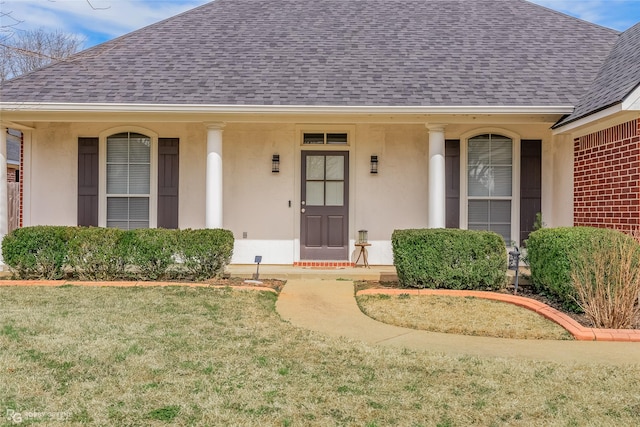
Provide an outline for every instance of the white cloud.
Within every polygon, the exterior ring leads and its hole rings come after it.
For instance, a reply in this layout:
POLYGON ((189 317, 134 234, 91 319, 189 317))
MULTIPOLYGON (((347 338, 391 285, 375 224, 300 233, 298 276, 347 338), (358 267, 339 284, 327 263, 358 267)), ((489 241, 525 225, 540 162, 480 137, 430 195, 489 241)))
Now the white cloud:
POLYGON ((640 0, 528 0, 530 1, 552 9, 560 11, 590 22, 596 23, 603 26, 620 30, 624 30, 640 21, 640 0))
MULTIPOLYGON (((164 0, 16 0, 0 0, 0 6, 3 13, 9 13, 12 18, 21 22, 14 28, 21 29, 32 29, 40 27, 51 29, 60 29, 66 32, 83 34, 100 33, 110 39, 162 20, 192 8, 208 2, 208 0, 184 0, 180 1, 164 0)), ((4 27, 14 22, 6 16, 0 24, 4 27)))
MULTIPOLYGON (((584 20, 592 22, 602 16, 600 12, 603 8, 605 2, 601 0, 582 0, 578 1, 564 0, 530 0, 536 3, 555 10, 559 10, 567 13, 571 13, 572 15, 584 20)), ((610 4, 612 0, 608 0, 610 4)))

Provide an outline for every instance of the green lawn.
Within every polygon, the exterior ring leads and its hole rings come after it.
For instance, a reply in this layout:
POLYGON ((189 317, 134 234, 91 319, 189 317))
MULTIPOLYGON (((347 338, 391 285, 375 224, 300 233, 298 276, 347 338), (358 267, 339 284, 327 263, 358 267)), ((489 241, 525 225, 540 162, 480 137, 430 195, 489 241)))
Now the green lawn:
POLYGON ((640 367, 565 366, 543 363, 461 357, 369 346, 361 343, 328 338, 295 328, 281 320, 275 311, 275 294, 207 288, 67 288, 0 288, 0 418, 5 425, 13 425, 7 414, 22 415, 22 425, 166 425, 363 426, 574 425, 615 426, 640 424, 640 367))

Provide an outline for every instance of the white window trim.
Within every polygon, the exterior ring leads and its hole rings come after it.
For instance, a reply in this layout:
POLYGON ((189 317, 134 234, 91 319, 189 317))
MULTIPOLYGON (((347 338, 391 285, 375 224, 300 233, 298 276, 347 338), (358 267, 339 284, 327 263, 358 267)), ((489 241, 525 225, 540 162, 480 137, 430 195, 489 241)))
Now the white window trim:
POLYGON ((298 144, 303 150, 323 151, 321 150, 334 151, 347 150, 347 147, 352 146, 355 133, 355 126, 351 125, 296 125, 296 132, 298 139, 298 144), (325 134, 325 144, 304 144, 304 133, 320 133, 325 134), (331 134, 333 133, 342 133, 347 134, 347 144, 326 144, 326 134, 331 134))
POLYGON ((119 133, 136 133, 144 135, 150 138, 151 142, 150 188, 149 199, 149 228, 157 228, 157 198, 158 150, 158 134, 146 128, 135 126, 120 126, 105 130, 99 134, 99 190, 98 213, 98 226, 103 227, 107 227, 107 205, 106 201, 107 197, 106 188, 106 158, 107 138, 119 133))
POLYGON ((520 246, 520 174, 521 166, 520 162, 521 142, 521 136, 509 130, 498 128, 490 127, 488 128, 475 129, 460 136, 460 204, 459 208, 460 212, 459 224, 461 229, 468 229, 468 201, 473 199, 492 200, 511 200, 511 240, 518 246, 520 246), (468 192, 468 175, 467 171, 468 155, 468 142, 472 137, 487 134, 501 135, 509 138, 513 141, 512 148, 512 193, 511 197, 469 197, 468 192))

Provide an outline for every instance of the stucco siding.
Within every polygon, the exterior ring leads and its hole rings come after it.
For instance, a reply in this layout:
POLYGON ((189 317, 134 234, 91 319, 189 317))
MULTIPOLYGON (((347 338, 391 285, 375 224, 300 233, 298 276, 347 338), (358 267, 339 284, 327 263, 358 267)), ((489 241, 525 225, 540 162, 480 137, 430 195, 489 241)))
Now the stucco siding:
MULTIPOLYGON (((97 136, 108 129, 126 127, 126 123, 80 124, 58 123, 39 123, 34 130, 29 132, 29 148, 26 152, 24 169, 27 203, 29 214, 25 216, 25 225, 77 225, 77 152, 78 137, 97 136)), ((180 138, 180 171, 179 192, 180 196, 179 221, 179 228, 204 228, 204 199, 205 153, 206 137, 202 125, 180 124, 136 123, 136 128, 144 128, 156 133, 162 137, 173 137, 180 138)))
MULTIPOLYGON (((428 208, 428 132, 424 125, 359 125, 357 131, 355 168, 356 166, 356 177, 353 185, 355 209, 354 228, 350 233, 356 240, 358 230, 366 228, 372 246, 369 247, 369 261, 373 264, 392 264, 391 235, 395 229, 414 228, 423 228, 427 226, 428 208), (376 175, 370 173, 371 166, 370 161, 371 155, 377 155, 379 160, 379 171, 376 175)), ((351 256, 358 257, 354 250, 351 256)))
MULTIPOLYGON (((266 264, 289 264, 300 260, 301 158, 302 150, 349 150, 349 223, 350 257, 353 262, 356 256, 354 245, 360 229, 369 230, 369 259, 372 264, 392 264, 391 235, 395 229, 427 227, 429 182, 428 165, 429 133, 424 124, 400 124, 366 123, 340 125, 334 117, 326 130, 347 129, 350 136, 349 145, 325 147, 302 145, 301 136, 305 129, 323 129, 325 125, 296 123, 227 123, 223 131, 223 226, 233 232, 236 242, 233 263, 253 263, 254 255, 262 255, 266 264), (273 174, 270 160, 274 154, 280 155, 280 171, 273 174), (370 172, 372 154, 379 157, 379 169, 377 175, 370 172)), ((40 123, 34 125, 35 130, 27 132, 25 151, 25 225, 75 225, 77 217, 77 138, 104 135, 111 129, 121 129, 134 124, 118 122, 104 123, 40 123)), ((453 124, 445 127, 445 138, 450 139, 466 138, 487 131, 515 135, 521 139, 538 139, 543 141, 543 187, 542 214, 547 225, 570 225, 572 218, 572 143, 562 137, 552 137, 548 124, 484 125, 480 124, 453 124)), ((205 190, 207 131, 205 123, 135 122, 136 129, 145 129, 159 137, 180 138, 179 228, 201 228, 205 226, 205 190)))
POLYGON ((30 209, 29 222, 24 225, 77 225, 77 191, 68 191, 77 187, 77 138, 74 143, 74 130, 72 125, 64 123, 49 123, 39 125, 33 135, 31 142, 31 155, 29 159, 25 159, 25 171, 30 177, 30 191, 27 196, 30 201, 30 209))
POLYGON ((159 129, 158 133, 164 136, 165 132, 170 137, 180 137, 179 212, 178 216, 179 228, 191 228, 196 229, 205 227, 205 190, 204 186, 206 169, 206 131, 201 124, 187 124, 179 126, 168 126, 172 131, 181 130, 176 134, 172 134, 169 130, 159 129))
POLYGON ((233 231, 236 239, 269 240, 294 239, 293 221, 295 209, 293 202, 295 198, 294 186, 295 178, 294 138, 295 132, 293 125, 243 125, 233 124, 225 127, 223 138, 224 206, 224 227, 233 231), (280 154, 280 173, 272 173, 272 154, 280 154))
POLYGON ((564 136, 556 136, 553 145, 553 153, 549 162, 550 169, 553 171, 549 185, 543 181, 544 188, 550 195, 552 202, 551 211, 549 215, 543 213, 544 221, 548 227, 573 226, 573 193, 574 189, 573 168, 573 161, 574 157, 573 148, 573 141, 570 137, 564 136))
POLYGON ((358 127, 357 153, 356 162, 357 174, 355 186, 356 229, 367 229, 371 240, 380 240, 389 239, 394 229, 427 227, 428 197, 428 132, 424 126, 401 126, 363 125, 358 127), (379 160, 379 174, 370 174, 370 155, 377 155, 379 160))

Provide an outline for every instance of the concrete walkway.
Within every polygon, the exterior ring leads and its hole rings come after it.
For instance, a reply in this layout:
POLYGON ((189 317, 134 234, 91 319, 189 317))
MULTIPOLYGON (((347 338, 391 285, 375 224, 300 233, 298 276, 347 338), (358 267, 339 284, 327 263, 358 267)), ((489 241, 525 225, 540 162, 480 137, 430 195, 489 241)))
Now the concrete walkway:
POLYGON ((498 357, 566 363, 599 363, 613 365, 640 364, 640 343, 616 342, 525 340, 466 336, 428 332, 392 326, 378 322, 362 314, 355 301, 353 282, 344 280, 292 279, 287 282, 278 299, 276 307, 281 317, 296 326, 316 331, 333 337, 345 337, 377 345, 382 345, 456 355, 466 355, 486 357, 498 357))

